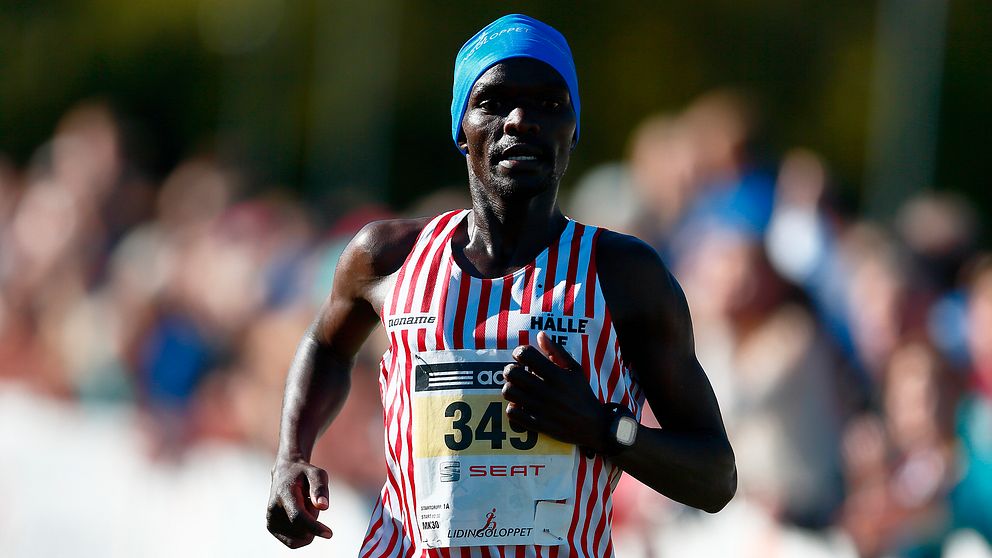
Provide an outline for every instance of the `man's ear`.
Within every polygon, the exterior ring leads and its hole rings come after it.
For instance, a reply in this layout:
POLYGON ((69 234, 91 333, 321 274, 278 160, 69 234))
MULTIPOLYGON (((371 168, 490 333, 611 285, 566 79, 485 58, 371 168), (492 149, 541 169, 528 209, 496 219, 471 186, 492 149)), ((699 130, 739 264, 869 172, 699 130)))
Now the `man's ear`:
POLYGON ((463 130, 459 129, 458 139, 457 144, 458 148, 464 153, 468 154, 468 146, 466 138, 463 130))

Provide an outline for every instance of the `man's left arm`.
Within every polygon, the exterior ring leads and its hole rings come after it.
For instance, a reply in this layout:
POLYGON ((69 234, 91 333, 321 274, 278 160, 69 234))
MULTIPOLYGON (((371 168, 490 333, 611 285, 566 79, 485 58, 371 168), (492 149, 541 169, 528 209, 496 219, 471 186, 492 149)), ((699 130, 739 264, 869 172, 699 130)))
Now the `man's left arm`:
POLYGON ((661 428, 639 427, 634 445, 611 459, 614 463, 645 484, 675 500, 712 513, 721 510, 735 494, 737 483, 735 459, 712 387, 696 356, 690 314, 683 290, 653 249, 635 238, 604 231, 597 251, 599 275, 608 306, 611 310, 624 360, 641 386, 661 428))
MULTIPOLYGON (((639 426, 634 444, 610 458, 613 463, 648 486, 674 500, 713 513, 723 508, 735 494, 737 482, 735 459, 712 388, 696 357, 690 316, 683 291, 651 247, 632 237, 604 231, 597 247, 599 277, 618 336, 624 361, 640 384, 662 428, 639 426)), ((542 350, 524 346, 515 351, 515 359, 529 370, 511 365, 506 371, 508 383, 503 392, 508 401, 508 418, 556 438, 602 452, 606 451, 610 415, 585 383, 567 379, 579 365, 564 350, 545 337, 538 340, 542 350)))

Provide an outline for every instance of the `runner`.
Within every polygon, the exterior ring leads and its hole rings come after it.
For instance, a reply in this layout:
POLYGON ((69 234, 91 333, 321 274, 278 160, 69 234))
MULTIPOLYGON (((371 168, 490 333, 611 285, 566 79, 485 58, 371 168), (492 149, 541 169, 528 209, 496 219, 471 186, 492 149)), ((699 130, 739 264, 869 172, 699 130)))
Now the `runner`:
POLYGON ((382 323, 391 344, 381 362, 380 383, 385 417, 387 478, 370 520, 360 557, 611 557, 612 492, 623 471, 670 498, 713 513, 721 509, 736 492, 736 467, 713 391, 695 356, 689 313, 682 290, 652 249, 635 238, 567 219, 557 205, 557 190, 579 135, 580 104, 574 63, 563 35, 528 16, 508 15, 493 22, 464 44, 456 59, 452 105, 452 139, 466 158, 473 207, 428 219, 384 221, 370 224, 349 244, 339 262, 332 291, 301 343, 287 380, 279 450, 273 470, 267 528, 292 549, 332 533, 317 517, 329 504, 327 473, 309 463, 313 445, 346 399, 352 359, 371 330, 382 323), (637 423, 646 398, 663 428, 651 429, 637 423))

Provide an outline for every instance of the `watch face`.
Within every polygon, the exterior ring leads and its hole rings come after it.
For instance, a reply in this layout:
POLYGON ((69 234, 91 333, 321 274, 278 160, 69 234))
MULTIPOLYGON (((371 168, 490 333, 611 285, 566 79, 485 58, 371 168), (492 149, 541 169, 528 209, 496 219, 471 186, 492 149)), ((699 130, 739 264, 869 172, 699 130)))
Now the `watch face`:
POLYGON ((621 417, 617 424, 616 437, 617 442, 626 446, 630 446, 634 443, 637 431, 637 423, 632 417, 621 417))

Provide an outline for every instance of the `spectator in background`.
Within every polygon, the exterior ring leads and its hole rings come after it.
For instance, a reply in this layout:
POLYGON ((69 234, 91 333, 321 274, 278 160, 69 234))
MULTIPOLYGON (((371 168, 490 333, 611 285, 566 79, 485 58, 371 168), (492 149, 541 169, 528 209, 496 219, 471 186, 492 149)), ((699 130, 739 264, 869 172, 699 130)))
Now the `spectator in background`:
POLYGON ((639 235, 649 240, 665 259, 675 265, 683 247, 692 244, 696 232, 712 224, 725 224, 746 229, 757 236, 763 234, 770 220, 774 195, 774 182, 759 164, 756 147, 760 129, 760 119, 756 106, 745 93, 728 89, 713 91, 701 96, 680 114, 672 116, 662 114, 648 117, 633 131, 626 161, 597 167, 579 181, 571 200, 570 213, 577 218, 587 215, 606 222, 609 227, 639 235))
POLYGON ((693 174, 695 167, 694 146, 680 117, 660 114, 646 118, 632 133, 625 162, 604 164, 587 173, 576 186, 569 205, 570 215, 578 219, 597 219, 608 228, 645 238, 655 247, 664 250, 668 236, 682 218, 684 212, 696 193, 693 174))
POLYGON ((667 238, 682 221, 684 213, 698 193, 699 184, 695 179, 697 155, 688 127, 682 119, 661 115, 647 118, 634 132, 630 142, 629 155, 633 187, 640 202, 640 212, 635 223, 635 229, 663 250, 668 246, 667 238))
MULTIPOLYGON (((108 227, 103 213, 113 190, 126 187, 123 180, 125 166, 119 126, 108 106, 98 102, 84 102, 71 110, 59 121, 54 138, 37 152, 0 241, 1 281, 9 320, 0 335, 0 354, 5 364, 30 373, 30 381, 44 390, 66 396, 74 390, 60 347, 62 331, 68 313, 102 277, 109 242, 108 227)), ((141 213, 140 195, 133 205, 134 212, 141 213)))
POLYGON ((862 557, 880 556, 939 557, 951 525, 947 496, 955 476, 953 427, 954 383, 937 352, 925 342, 909 341, 894 350, 885 368, 880 413, 869 413, 851 422, 845 434, 845 454, 848 494, 840 522, 851 536, 862 557))
POLYGON ((971 355, 971 368, 968 389, 959 406, 957 418, 957 434, 960 441, 961 478, 951 495, 955 526, 974 529, 992 545, 992 515, 989 511, 992 500, 992 255, 986 253, 976 258, 972 265, 968 293, 968 344, 971 355))
POLYGON ((818 277, 823 275, 832 252, 836 247, 836 233, 824 208, 824 202, 828 185, 827 170, 823 161, 816 153, 803 149, 794 149, 785 154, 780 165, 776 185, 775 200, 765 244, 771 262, 777 271, 794 284, 802 286, 816 298, 829 298, 827 294, 819 294, 818 277))
POLYGON ((774 196, 774 184, 771 177, 761 166, 756 148, 760 134, 761 120, 757 106, 747 93, 727 89, 715 91, 702 95, 686 109, 682 118, 692 145, 694 189, 698 192, 687 209, 685 234, 692 235, 692 223, 719 221, 747 229, 758 236, 765 233, 771 214, 774 196))
POLYGON ((925 192, 909 198, 899 209, 895 223, 895 231, 918 264, 918 268, 927 285, 931 290, 942 292, 954 289, 962 269, 977 247, 979 230, 977 219, 973 209, 962 197, 953 193, 939 192, 925 192))
POLYGON ((229 350, 233 324, 250 316, 250 311, 262 298, 261 287, 247 279, 255 277, 254 261, 250 259, 250 247, 234 238, 233 231, 226 230, 221 219, 239 187, 238 177, 211 160, 199 159, 180 165, 166 180, 158 197, 158 220, 135 232, 125 242, 143 243, 144 250, 131 253, 150 262, 160 261, 160 279, 148 278, 156 288, 151 293, 151 310, 145 330, 135 347, 138 396, 148 414, 147 426, 152 444, 152 454, 173 458, 181 453, 191 436, 190 405, 200 382, 216 366, 229 350))
POLYGON ((841 237, 840 255, 848 275, 844 308, 852 358, 865 373, 872 384, 877 385, 881 380, 885 366, 903 336, 924 330, 924 310, 929 300, 919 288, 917 271, 912 267, 912 262, 888 232, 873 223, 863 221, 850 226, 841 237))
POLYGON ((747 232, 733 229, 711 229, 699 238, 694 253, 683 259, 678 274, 685 278, 687 298, 694 313, 697 342, 706 359, 713 358, 718 362, 704 363, 710 373, 720 378, 712 380, 723 405, 727 406, 731 440, 740 446, 739 457, 742 492, 782 523, 821 530, 829 525, 842 497, 841 462, 839 448, 840 427, 848 413, 839 396, 842 364, 800 292, 782 280, 769 265, 759 240, 747 232))
MULTIPOLYGON (((786 279, 803 289, 810 299, 818 319, 836 344, 850 357, 855 354, 852 338, 848 302, 851 263, 842 249, 842 240, 850 225, 833 204, 834 196, 826 164, 816 153, 805 149, 795 148, 786 153, 780 165, 777 179, 774 205, 769 227, 764 240, 771 264, 786 279)), ((869 382, 863 376, 860 389, 867 392, 869 382)))
POLYGON ((579 179, 567 201, 568 214, 578 220, 588 221, 597 218, 608 229, 631 234, 635 233, 638 217, 642 212, 642 201, 635 196, 629 164, 625 162, 607 162, 588 171, 579 179))
POLYGON ((928 309, 926 318, 929 337, 946 358, 958 368, 967 368, 970 359, 968 346, 966 294, 958 285, 965 265, 977 248, 980 231, 978 220, 972 207, 961 196, 947 192, 925 192, 911 198, 900 208, 895 221, 895 230, 915 262, 922 283, 935 299, 928 309))

